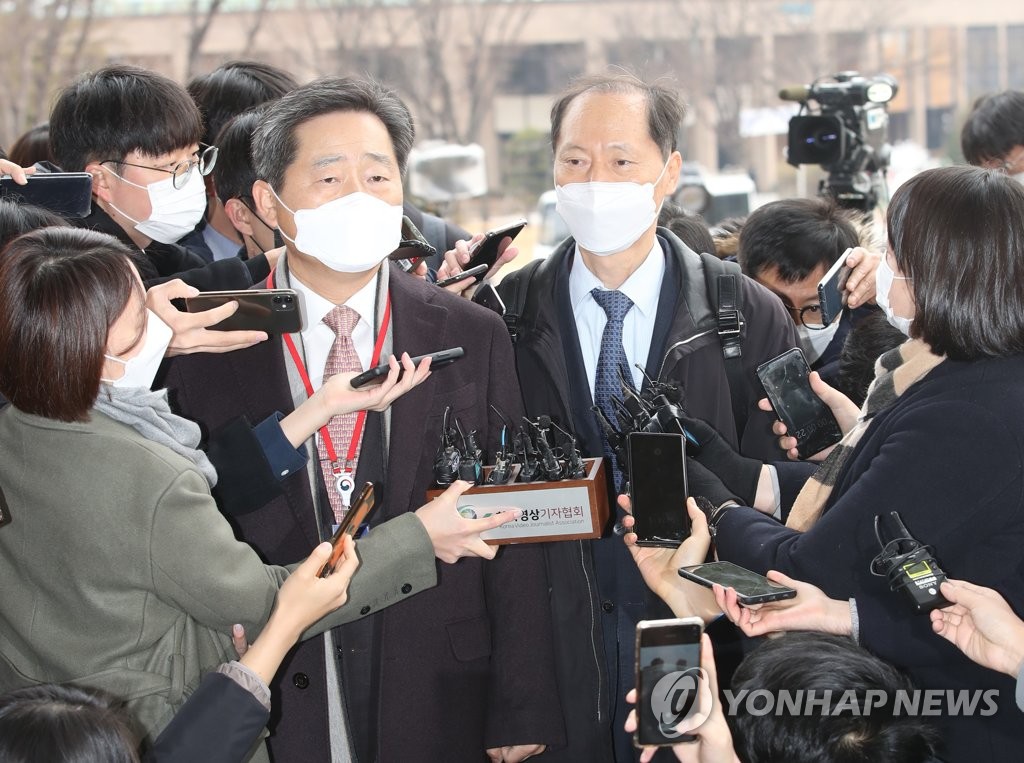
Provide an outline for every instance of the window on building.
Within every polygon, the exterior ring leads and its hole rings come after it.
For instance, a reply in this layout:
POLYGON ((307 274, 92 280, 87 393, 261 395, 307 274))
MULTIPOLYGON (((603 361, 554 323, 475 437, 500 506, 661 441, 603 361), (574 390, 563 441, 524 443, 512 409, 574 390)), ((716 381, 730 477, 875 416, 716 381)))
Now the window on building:
POLYGON ((966 73, 969 99, 973 101, 978 96, 999 90, 999 71, 997 41, 997 28, 993 27, 971 27, 967 29, 967 69, 966 73))

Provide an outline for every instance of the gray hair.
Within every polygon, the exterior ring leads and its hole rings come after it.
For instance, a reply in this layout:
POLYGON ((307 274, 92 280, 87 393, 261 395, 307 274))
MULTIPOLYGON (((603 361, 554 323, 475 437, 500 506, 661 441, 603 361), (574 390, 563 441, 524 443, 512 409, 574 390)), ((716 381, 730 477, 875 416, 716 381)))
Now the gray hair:
POLYGON ((269 182, 276 190, 282 185, 286 169, 294 161, 296 150, 295 132, 300 125, 316 117, 333 112, 367 112, 379 118, 389 133, 400 172, 404 176, 415 135, 412 117, 407 107, 394 91, 374 81, 346 77, 319 79, 290 92, 271 104, 253 136, 252 157, 257 178, 269 182))
POLYGON ((624 73, 605 73, 585 77, 574 80, 555 102, 551 112, 551 140, 553 151, 559 142, 562 123, 570 104, 580 96, 591 92, 605 94, 639 94, 645 97, 647 112, 649 133, 665 160, 677 147, 677 137, 686 111, 676 93, 661 85, 647 83, 632 74, 624 73))

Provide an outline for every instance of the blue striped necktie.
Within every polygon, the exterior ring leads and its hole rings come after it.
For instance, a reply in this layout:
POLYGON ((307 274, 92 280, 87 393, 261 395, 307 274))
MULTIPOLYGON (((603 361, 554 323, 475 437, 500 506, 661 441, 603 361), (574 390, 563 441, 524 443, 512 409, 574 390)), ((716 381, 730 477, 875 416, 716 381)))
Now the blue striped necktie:
MULTIPOLYGON (((611 399, 622 396, 619 368, 627 380, 632 378, 622 340, 624 318, 634 304, 631 299, 620 291, 595 288, 591 291, 592 298, 603 308, 607 315, 607 322, 603 331, 594 387, 594 401, 613 424, 618 420, 611 399)), ((617 464, 606 437, 602 434, 605 454, 610 461, 616 492, 622 488, 622 473, 617 464)))

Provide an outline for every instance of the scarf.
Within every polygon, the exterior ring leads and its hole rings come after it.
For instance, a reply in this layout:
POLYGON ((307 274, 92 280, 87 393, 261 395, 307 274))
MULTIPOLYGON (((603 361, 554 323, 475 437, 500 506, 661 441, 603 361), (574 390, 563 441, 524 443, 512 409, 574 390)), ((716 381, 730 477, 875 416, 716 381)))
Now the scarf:
POLYGON ((146 439, 164 446, 193 463, 206 479, 211 488, 217 484, 217 473, 205 453, 197 448, 200 441, 200 430, 198 425, 173 413, 169 406, 166 390, 152 391, 143 387, 133 388, 117 387, 102 383, 100 392, 94 404, 94 409, 115 420, 131 427, 146 439))
POLYGON ((904 392, 942 362, 946 358, 934 354, 926 343, 918 339, 912 339, 881 355, 875 363, 875 377, 871 384, 856 424, 845 435, 802 488, 795 501, 786 523, 786 526, 804 533, 818 520, 837 481, 851 455, 877 413, 895 403, 904 392))

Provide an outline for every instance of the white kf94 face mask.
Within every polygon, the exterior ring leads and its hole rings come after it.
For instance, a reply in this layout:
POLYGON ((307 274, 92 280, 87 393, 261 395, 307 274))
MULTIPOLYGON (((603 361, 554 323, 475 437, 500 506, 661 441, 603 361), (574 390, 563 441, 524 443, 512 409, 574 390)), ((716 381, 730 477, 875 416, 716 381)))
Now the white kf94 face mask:
POLYGON ((656 221, 659 211, 654 202, 654 188, 663 176, 667 166, 667 161, 656 180, 651 183, 593 181, 556 186, 556 210, 565 222, 572 236, 581 249, 598 256, 609 256, 628 249, 656 221))
POLYGON ((875 273, 876 281, 876 303, 883 311, 886 316, 888 323, 908 337, 910 336, 911 318, 896 315, 889 301, 890 292, 894 280, 911 280, 904 276, 896 276, 888 263, 887 258, 883 256, 875 273))
POLYGON ((173 336, 173 329, 151 310, 147 309, 147 328, 143 346, 138 354, 126 360, 110 355, 103 355, 109 360, 124 365, 124 374, 116 380, 100 379, 100 381, 120 388, 133 388, 140 387, 148 389, 152 386, 157 371, 173 336))
POLYGON ((166 244, 173 244, 193 230, 203 217, 207 206, 205 184, 202 176, 195 168, 190 174, 184 187, 180 189, 174 188, 172 177, 143 186, 128 180, 108 169, 113 174, 127 184, 147 191, 150 199, 151 213, 146 220, 138 221, 128 215, 122 210, 111 204, 114 209, 133 223, 136 230, 151 239, 166 244))
POLYGON ((276 192, 271 189, 278 201, 293 215, 296 228, 296 238, 292 239, 282 232, 282 236, 292 242, 299 251, 315 258, 337 272, 360 273, 375 267, 400 245, 403 210, 402 205, 391 205, 370 194, 355 192, 330 201, 312 209, 291 210, 280 198, 276 192))

